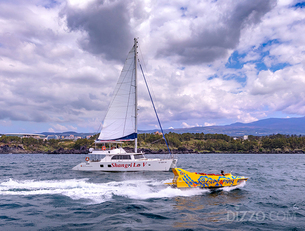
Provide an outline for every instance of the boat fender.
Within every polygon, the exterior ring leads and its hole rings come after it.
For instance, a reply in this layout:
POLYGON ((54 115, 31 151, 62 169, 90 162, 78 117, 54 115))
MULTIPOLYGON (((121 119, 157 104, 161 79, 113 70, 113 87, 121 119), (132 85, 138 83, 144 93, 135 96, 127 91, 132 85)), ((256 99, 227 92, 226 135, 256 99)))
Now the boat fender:
POLYGON ((106 147, 104 146, 102 146, 102 150, 106 150, 106 147))
POLYGON ((85 160, 88 161, 91 159, 88 157, 86 157, 85 160))

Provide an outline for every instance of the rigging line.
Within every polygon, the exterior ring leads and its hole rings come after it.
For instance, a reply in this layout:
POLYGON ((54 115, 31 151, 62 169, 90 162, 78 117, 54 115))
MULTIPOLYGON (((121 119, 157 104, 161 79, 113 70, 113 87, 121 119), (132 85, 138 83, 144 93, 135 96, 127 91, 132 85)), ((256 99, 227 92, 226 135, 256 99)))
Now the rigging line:
POLYGON ((161 123, 158 116, 153 100, 148 86, 143 70, 139 59, 138 61, 139 65, 144 79, 149 95, 154 109, 159 125, 164 139, 168 149, 169 153, 170 155, 171 153, 171 152, 166 139, 162 128, 161 123))
MULTIPOLYGON (((147 66, 145 61, 148 59, 145 59, 141 49, 141 47, 139 44, 138 48, 139 52, 139 56, 141 56, 137 59, 142 61, 142 66, 144 74, 145 73, 147 73, 147 66)), ((157 98, 156 97, 154 91, 154 89, 153 88, 149 89, 151 90, 151 94, 153 99, 157 98)), ((150 78, 146 78, 147 84, 151 86, 152 86, 152 84, 148 84, 148 82, 152 81, 148 79, 150 78)))
POLYGON ((159 139, 150 143, 151 144, 153 144, 161 140, 163 140, 161 139, 163 138, 159 139))
MULTIPOLYGON (((147 59, 145 59, 140 46, 139 44, 138 48, 140 55, 140 60, 144 61, 143 62, 143 69, 147 70, 145 60, 147 59)), ((148 72, 146 71, 145 71, 146 73, 148 72)))

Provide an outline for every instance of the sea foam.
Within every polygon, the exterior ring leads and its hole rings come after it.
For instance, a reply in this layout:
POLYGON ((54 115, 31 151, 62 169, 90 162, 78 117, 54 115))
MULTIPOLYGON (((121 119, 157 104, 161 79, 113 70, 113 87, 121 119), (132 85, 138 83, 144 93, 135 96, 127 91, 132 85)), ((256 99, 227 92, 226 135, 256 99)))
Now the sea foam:
POLYGON ((95 183, 89 182, 89 179, 74 179, 60 180, 40 181, 28 180, 20 181, 11 179, 8 181, 0 183, 0 195, 13 195, 24 196, 33 195, 54 194, 58 194, 70 197, 71 199, 89 201, 89 203, 100 203, 112 200, 113 196, 119 196, 133 199, 144 200, 152 198, 167 198, 179 196, 184 197, 199 195, 210 191, 209 190, 203 189, 187 189, 182 190, 164 185, 164 182, 169 182, 170 180, 165 181, 147 180, 127 180, 118 182, 114 181, 106 183, 95 183))

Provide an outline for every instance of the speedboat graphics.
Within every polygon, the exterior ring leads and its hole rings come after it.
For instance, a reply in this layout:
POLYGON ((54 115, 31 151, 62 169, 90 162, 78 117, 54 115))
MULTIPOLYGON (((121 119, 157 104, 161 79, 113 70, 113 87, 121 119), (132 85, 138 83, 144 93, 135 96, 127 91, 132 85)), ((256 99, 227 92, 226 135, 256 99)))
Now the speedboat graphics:
POLYGON ((248 180, 248 178, 241 176, 234 176, 230 173, 222 174, 209 174, 203 173, 189 172, 180 168, 173 168, 172 170, 175 176, 171 183, 165 183, 173 187, 182 188, 216 188, 236 186, 248 180))

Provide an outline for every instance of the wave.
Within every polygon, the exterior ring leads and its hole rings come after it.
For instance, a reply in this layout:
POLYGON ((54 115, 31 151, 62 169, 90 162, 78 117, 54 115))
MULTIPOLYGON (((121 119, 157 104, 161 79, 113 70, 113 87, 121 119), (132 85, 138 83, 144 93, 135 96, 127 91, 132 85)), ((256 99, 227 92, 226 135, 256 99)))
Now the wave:
POLYGON ((67 196, 74 200, 85 200, 90 203, 100 203, 112 200, 113 196, 119 196, 133 199, 144 200, 154 198, 167 198, 179 196, 185 197, 197 195, 210 191, 203 189, 196 189, 182 190, 164 185, 165 182, 169 182, 169 180, 165 181, 147 180, 128 180, 119 182, 97 183, 89 182, 89 179, 76 179, 40 181, 28 180, 20 181, 11 179, 7 181, 0 183, 0 195, 12 195, 25 196, 34 195, 57 194, 67 196))
POLYGON ((233 190, 242 188, 246 185, 246 181, 243 181, 243 182, 236 186, 226 187, 221 188, 219 189, 227 192, 228 192, 233 190))
MULTIPOLYGON (((0 195, 12 195, 25 196, 34 195, 57 194, 67 196, 74 200, 84 200, 88 203, 100 203, 112 200, 114 196, 118 196, 138 200, 144 200, 154 198, 168 198, 180 196, 183 197, 187 197, 209 193, 211 190, 198 188, 186 189, 182 189, 174 188, 164 185, 165 182, 169 182, 170 180, 159 181, 155 180, 127 180, 119 182, 115 181, 106 183, 93 183, 88 181, 90 180, 86 178, 84 179, 49 180, 41 181, 28 180, 20 181, 11 179, 5 182, 0 183, 0 195)), ((232 187, 226 187, 219 190, 230 191, 239 188, 244 187, 245 183, 238 186, 232 187)))

